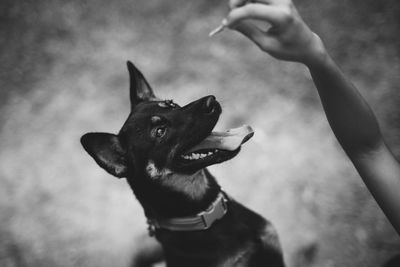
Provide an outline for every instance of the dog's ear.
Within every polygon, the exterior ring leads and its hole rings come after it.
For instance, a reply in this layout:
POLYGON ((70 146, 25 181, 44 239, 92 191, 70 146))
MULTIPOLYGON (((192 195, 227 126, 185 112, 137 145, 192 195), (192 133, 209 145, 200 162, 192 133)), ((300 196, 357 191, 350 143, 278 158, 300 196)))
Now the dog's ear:
POLYGON ((127 175, 127 165, 126 150, 122 147, 119 139, 117 135, 106 133, 87 133, 81 137, 81 143, 86 151, 91 155, 98 164, 98 165, 104 169, 109 173, 119 178, 126 177, 127 175))
POLYGON ((155 100, 157 99, 154 94, 152 89, 149 84, 146 80, 141 72, 136 68, 132 62, 128 61, 127 60, 127 65, 130 77, 130 94, 131 106, 132 108, 138 103, 145 100, 155 100))

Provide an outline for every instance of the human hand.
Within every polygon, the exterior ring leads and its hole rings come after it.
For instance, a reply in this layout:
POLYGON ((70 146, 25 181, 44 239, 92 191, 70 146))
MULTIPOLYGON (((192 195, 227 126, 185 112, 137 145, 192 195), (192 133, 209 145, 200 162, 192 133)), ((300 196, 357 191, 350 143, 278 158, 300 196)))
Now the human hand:
POLYGON ((238 31, 254 42, 261 50, 266 52, 277 59, 300 62, 309 65, 324 58, 326 54, 324 46, 320 38, 314 33, 310 29, 301 18, 291 0, 256 0, 252 1, 244 0, 230 0, 229 4, 231 9, 228 15, 223 21, 221 25, 221 29, 225 27, 238 31), (250 21, 250 19, 257 20, 264 22, 270 27, 265 31, 250 21))

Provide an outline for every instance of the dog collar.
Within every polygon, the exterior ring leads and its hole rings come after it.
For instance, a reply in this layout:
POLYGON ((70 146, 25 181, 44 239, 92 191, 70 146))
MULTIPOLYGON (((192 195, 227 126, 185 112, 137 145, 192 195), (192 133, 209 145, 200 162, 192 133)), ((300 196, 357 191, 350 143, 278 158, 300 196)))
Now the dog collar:
POLYGON ((223 192, 220 192, 216 200, 209 206, 207 210, 201 212, 193 216, 172 218, 152 218, 147 220, 149 233, 151 237, 153 235, 156 229, 165 229, 173 231, 194 231, 205 230, 211 227, 215 221, 222 218, 227 212, 227 203, 228 201, 223 192))

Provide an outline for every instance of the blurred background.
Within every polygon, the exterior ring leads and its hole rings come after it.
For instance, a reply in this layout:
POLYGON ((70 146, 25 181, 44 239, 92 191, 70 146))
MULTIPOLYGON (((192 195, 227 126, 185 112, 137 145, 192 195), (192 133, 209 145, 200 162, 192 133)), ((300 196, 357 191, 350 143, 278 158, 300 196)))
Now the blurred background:
MULTIPOLYGON (((233 160, 211 168, 225 189, 235 198, 272 221, 278 230, 288 266, 296 266, 299 257, 304 253, 313 258, 313 266, 379 266, 400 249, 400 240, 370 195, 331 133, 307 69, 299 64, 278 61, 266 55, 237 33, 228 30, 211 39, 207 34, 219 24, 228 11, 226 1, 218 0, 146 0, 83 1, 39 0, 1 0, 0 5, 0 261, 1 266, 129 266, 132 253, 138 245, 138 237, 147 230, 143 212, 125 181, 114 178, 99 168, 80 146, 79 139, 82 134, 91 131, 117 132, 129 113, 127 59, 132 60, 143 72, 160 98, 174 98, 177 103, 184 104, 207 94, 214 94, 220 101, 224 110, 217 128, 224 129, 250 123, 256 130, 256 135, 233 160)), ((296 4, 305 21, 321 36, 330 52, 345 72, 360 89, 375 111, 386 140, 396 155, 400 157, 400 34, 400 2, 396 0, 297 0, 296 4)))

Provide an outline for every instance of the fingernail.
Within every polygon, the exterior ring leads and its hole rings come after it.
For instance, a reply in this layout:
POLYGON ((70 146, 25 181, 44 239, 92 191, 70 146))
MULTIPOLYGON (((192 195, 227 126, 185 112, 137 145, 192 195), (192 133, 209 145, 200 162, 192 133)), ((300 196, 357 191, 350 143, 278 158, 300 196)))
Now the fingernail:
POLYGON ((218 27, 213 30, 209 33, 209 37, 211 37, 223 31, 227 24, 227 19, 224 19, 218 27))

